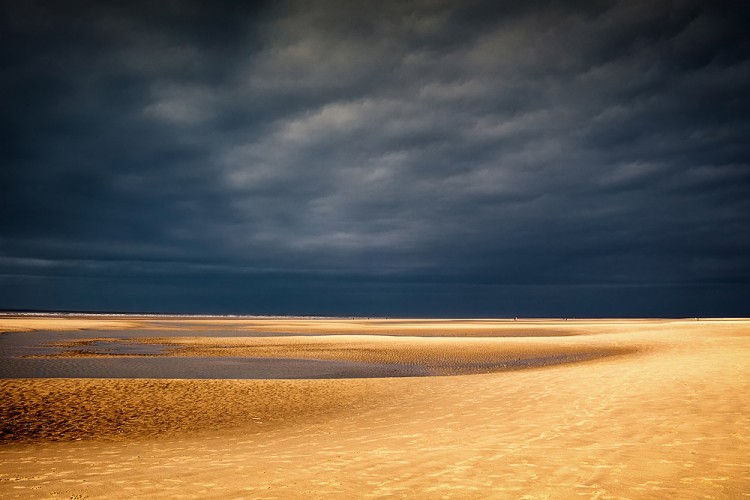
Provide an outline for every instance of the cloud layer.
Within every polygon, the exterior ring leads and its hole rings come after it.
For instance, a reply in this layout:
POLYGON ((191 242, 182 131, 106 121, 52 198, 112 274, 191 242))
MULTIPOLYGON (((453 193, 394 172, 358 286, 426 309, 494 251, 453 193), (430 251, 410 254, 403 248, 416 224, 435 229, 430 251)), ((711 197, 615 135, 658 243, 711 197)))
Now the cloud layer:
POLYGON ((750 37, 746 34, 750 8, 737 2, 391 2, 377 3, 328 1, 251 4, 176 1, 159 3, 25 2, 4 7, 1 89, 6 101, 1 123, 0 232, 0 307, 348 314, 563 314, 742 314, 750 292, 750 37))

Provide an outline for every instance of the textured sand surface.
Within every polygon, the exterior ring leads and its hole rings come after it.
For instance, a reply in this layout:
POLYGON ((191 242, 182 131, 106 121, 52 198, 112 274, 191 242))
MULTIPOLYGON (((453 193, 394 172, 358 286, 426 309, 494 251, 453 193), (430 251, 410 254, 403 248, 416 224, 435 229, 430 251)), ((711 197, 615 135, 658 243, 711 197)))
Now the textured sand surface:
POLYGON ((0 407, 5 443, 0 446, 0 498, 258 498, 407 496, 429 498, 747 498, 750 491, 750 321, 463 321, 397 321, 267 320, 192 320, 188 322, 143 320, 131 326, 142 332, 173 327, 180 334, 168 339, 158 335, 149 342, 171 342, 172 355, 306 355, 316 359, 391 360, 448 368, 477 359, 539 357, 555 353, 625 353, 581 362, 566 362, 551 366, 459 376, 365 379, 289 380, 0 379, 0 407), (202 330, 293 333, 284 337, 200 337, 202 330))
POLYGON ((50 330, 63 331, 87 329, 110 329, 133 328, 140 326, 139 322, 110 319, 102 319, 74 317, 48 317, 12 316, 4 315, 0 317, 0 332, 50 330))

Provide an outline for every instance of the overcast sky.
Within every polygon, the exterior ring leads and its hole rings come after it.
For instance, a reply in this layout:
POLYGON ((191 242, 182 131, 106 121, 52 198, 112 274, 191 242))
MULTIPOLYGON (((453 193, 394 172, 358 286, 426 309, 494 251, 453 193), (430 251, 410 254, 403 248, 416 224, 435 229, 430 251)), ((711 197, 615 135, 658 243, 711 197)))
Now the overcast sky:
POLYGON ((175 2, 2 1, 0 92, 0 308, 271 314, 482 316, 750 316, 750 3, 738 1, 405 1, 175 2))

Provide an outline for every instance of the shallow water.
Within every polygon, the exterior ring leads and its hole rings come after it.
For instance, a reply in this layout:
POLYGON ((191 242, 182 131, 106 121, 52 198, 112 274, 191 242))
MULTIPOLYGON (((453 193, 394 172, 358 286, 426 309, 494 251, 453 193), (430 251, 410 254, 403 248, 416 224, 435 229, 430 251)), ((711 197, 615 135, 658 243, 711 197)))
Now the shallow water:
MULTIPOLYGON (((84 346, 61 347, 53 344, 81 340, 91 340, 103 337, 117 339, 130 339, 144 336, 142 332, 89 330, 91 331, 58 332, 54 331, 10 332, 0 335, 0 361, 10 357, 35 356, 53 355, 83 348, 93 353, 103 354, 107 353, 124 355, 133 354, 159 354, 164 353, 165 347, 146 344, 124 343, 113 341, 94 341, 84 346), (137 332, 141 335, 132 335, 137 332)), ((155 332, 162 336, 163 332, 155 332)))
POLYGON ((391 364, 379 364, 287 358, 206 357, 113 357, 109 358, 5 358, 0 366, 0 378, 146 378, 169 379, 314 379, 425 376, 430 374, 422 367, 391 364))
MULTIPOLYGON (((184 331, 163 330, 149 332, 128 330, 120 331, 87 330, 71 332, 39 331, 33 332, 11 332, 0 335, 0 378, 153 378, 208 379, 309 379, 425 376, 431 374, 424 368, 418 366, 288 358, 214 357, 162 357, 168 346, 108 340, 93 340, 103 337, 110 339, 131 339, 144 338, 144 332, 154 337, 184 336, 184 331), (83 351, 108 357, 93 357, 37 358, 32 356, 58 355, 75 351, 83 351), (82 345, 74 344, 62 347, 53 344, 78 340, 92 340, 82 345)), ((201 336, 227 336, 228 331, 218 330, 209 332, 201 332, 201 336)), ((234 331, 234 336, 243 336, 234 331)))
POLYGON ((151 344, 141 344, 131 341, 127 343, 105 340, 94 340, 99 338, 114 339, 123 339, 185 337, 195 336, 204 337, 253 337, 290 336, 295 334, 256 332, 246 332, 234 330, 206 330, 198 332, 171 329, 161 330, 93 330, 60 331, 8 332, 0 334, 0 360, 9 356, 40 356, 63 353, 69 351, 82 349, 92 353, 101 354, 108 354, 131 355, 135 354, 154 355, 163 354, 167 347, 151 344), (71 345, 63 347, 54 344, 65 343, 79 340, 93 340, 93 342, 83 345, 71 345))

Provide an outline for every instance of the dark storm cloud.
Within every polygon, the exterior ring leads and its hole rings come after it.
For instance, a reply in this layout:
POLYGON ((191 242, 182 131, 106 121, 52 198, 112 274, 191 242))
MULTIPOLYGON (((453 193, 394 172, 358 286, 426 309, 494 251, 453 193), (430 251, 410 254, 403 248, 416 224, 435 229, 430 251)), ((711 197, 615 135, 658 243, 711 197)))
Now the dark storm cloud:
POLYGON ((153 2, 6 2, 2 12, 3 112, 0 124, 0 274, 5 284, 0 306, 194 310, 211 312, 342 313, 502 314, 523 311, 527 314, 691 314, 705 298, 714 314, 740 314, 750 285, 750 145, 750 38, 745 34, 750 8, 738 2, 286 2, 259 3, 153 2), (96 295, 105 282, 110 298, 96 295))

